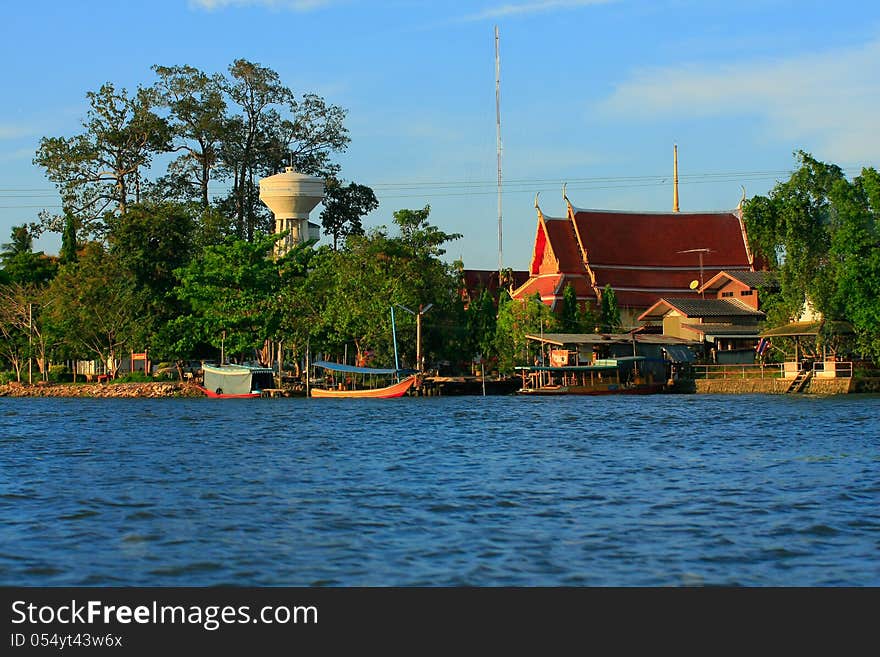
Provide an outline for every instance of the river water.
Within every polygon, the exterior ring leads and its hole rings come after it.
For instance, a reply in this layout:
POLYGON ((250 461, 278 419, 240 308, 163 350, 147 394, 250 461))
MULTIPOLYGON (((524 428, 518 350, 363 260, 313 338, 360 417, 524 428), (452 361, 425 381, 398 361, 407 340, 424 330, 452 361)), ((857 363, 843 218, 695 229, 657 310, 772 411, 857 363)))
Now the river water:
POLYGON ((880 586, 880 396, 860 395, 832 397, 791 396, 659 395, 642 397, 567 398, 461 397, 384 400, 0 399, 0 585, 49 586, 462 586, 880 586))

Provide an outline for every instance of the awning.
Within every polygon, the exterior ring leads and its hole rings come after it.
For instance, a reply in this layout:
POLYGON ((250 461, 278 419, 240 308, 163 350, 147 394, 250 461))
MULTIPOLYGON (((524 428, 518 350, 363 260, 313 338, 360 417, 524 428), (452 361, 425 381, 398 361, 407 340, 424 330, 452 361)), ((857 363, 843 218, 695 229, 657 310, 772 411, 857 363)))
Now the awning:
POLYGON ((688 347, 681 345, 665 345, 663 348, 671 361, 675 363, 689 363, 695 361, 695 355, 688 347))
POLYGON ((314 361, 313 366, 323 368, 329 370, 338 371, 347 373, 370 374, 379 374, 384 375, 400 373, 401 374, 411 374, 416 372, 415 370, 403 369, 385 369, 354 366, 326 361, 314 361))

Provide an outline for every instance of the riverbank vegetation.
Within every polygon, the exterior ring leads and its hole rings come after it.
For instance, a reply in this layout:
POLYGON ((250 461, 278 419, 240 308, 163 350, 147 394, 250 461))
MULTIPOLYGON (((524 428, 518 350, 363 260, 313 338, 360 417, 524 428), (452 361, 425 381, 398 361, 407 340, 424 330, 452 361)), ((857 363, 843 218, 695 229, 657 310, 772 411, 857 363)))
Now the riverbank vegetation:
POLYGON ((360 220, 379 205, 371 188, 344 179, 335 157, 349 146, 344 110, 313 94, 294 94, 269 67, 237 59, 224 74, 210 74, 188 66, 154 66, 155 81, 130 93, 109 83, 86 95, 90 105, 79 135, 42 138, 34 160, 56 185, 62 200, 61 213, 41 212, 35 221, 16 226, 0 257, 0 367, 9 379, 22 380, 29 363, 37 363, 37 379, 65 378, 69 372, 55 364, 89 359, 106 365, 112 377, 127 354, 146 351, 154 363, 176 363, 181 376, 186 360, 198 359, 276 362, 279 354, 296 366, 307 352, 382 365, 416 366, 416 316, 423 307, 421 345, 426 363, 447 363, 453 369, 468 368, 475 354, 486 359, 513 353, 504 344, 522 345, 524 332, 551 327, 554 320, 536 299, 499 312, 488 293, 466 308, 461 263, 448 264, 443 258, 448 243, 462 236, 445 232, 430 222, 430 206, 390 211, 390 224, 365 230, 360 220), (326 197, 319 220, 330 245, 302 244, 281 259, 273 258, 273 216, 259 200, 258 180, 287 167, 326 179, 326 197), (59 257, 33 252, 33 239, 48 230, 62 234, 59 257))
MULTIPOLYGON (((745 202, 743 214, 751 244, 779 275, 779 294, 762 294, 762 308, 768 315, 768 324, 773 326, 796 320, 807 302, 825 319, 826 328, 844 320, 853 326, 860 351, 876 362, 880 361, 880 174, 873 168, 865 168, 850 181, 839 166, 818 161, 808 153, 800 151, 795 154, 799 166, 788 180, 776 184, 767 196, 756 196, 745 202)), ((819 339, 833 339, 830 334, 819 339)))
MULTIPOLYGON (((462 263, 444 260, 446 247, 462 235, 447 233, 430 222, 430 206, 388 210, 389 223, 365 231, 361 218, 379 206, 371 188, 345 179, 335 158, 349 146, 344 110, 313 94, 294 94, 269 67, 238 59, 223 73, 207 73, 188 66, 154 66, 154 81, 132 93, 108 83, 87 95, 89 107, 79 135, 42 138, 34 160, 57 187, 63 204, 60 213, 41 212, 35 220, 15 226, 0 255, 0 368, 2 379, 21 381, 35 362, 38 380, 62 379, 72 374, 61 365, 80 359, 102 362, 113 376, 125 356, 146 351, 154 364, 167 363, 183 377, 184 364, 192 359, 282 362, 296 369, 308 353, 381 366, 416 366, 416 317, 421 317, 423 361, 459 373, 476 366, 505 372, 528 359, 526 333, 619 331, 620 317, 613 290, 606 288, 600 308, 578 304, 570 286, 556 315, 537 298, 512 302, 509 278, 495 297, 485 290, 466 296, 462 263), (328 181, 320 222, 331 244, 305 242, 280 259, 273 257, 273 217, 259 199, 258 181, 287 166, 328 181), (62 235, 58 257, 34 251, 32 240, 46 230, 62 235)), ((848 181, 840 168, 799 153, 800 169, 765 196, 752 197, 743 210, 753 245, 780 274, 781 293, 769 303, 771 322, 794 320, 807 297, 827 318, 852 322, 864 353, 880 359, 880 237, 876 220, 880 209, 880 179, 873 168, 848 181)))

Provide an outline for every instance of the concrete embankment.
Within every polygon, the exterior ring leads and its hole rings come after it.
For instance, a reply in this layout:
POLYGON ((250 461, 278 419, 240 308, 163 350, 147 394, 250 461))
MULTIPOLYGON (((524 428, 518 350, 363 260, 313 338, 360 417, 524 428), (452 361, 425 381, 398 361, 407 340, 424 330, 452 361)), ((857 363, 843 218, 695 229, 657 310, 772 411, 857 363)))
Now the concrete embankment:
POLYGON ((192 383, 182 382, 148 382, 146 383, 128 383, 36 384, 32 385, 13 383, 0 386, 0 397, 74 397, 97 398, 158 398, 181 397, 203 397, 202 391, 192 383))
MULTIPOLYGON (((699 380, 695 381, 695 392, 701 394, 748 394, 752 393, 775 394, 785 394, 791 383, 791 379, 767 378, 763 379, 729 379, 699 380)), ((880 392, 880 378, 847 378, 821 379, 815 378, 810 381, 805 394, 830 395, 856 393, 875 393, 880 392)))

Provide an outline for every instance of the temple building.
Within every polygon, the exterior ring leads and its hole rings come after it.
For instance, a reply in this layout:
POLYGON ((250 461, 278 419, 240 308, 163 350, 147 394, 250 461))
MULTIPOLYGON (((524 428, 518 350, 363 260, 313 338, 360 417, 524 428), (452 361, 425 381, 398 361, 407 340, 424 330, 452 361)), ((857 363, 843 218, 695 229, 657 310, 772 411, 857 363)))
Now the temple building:
POLYGON ((637 327, 639 316, 661 298, 678 297, 700 298, 699 289, 720 272, 753 272, 764 267, 751 250, 740 206, 732 211, 697 212, 642 212, 582 209, 574 206, 563 191, 567 212, 562 218, 545 216, 535 200, 538 221, 528 280, 514 291, 514 298, 524 298, 539 294, 543 302, 555 310, 568 283, 574 287, 578 300, 599 304, 605 286, 610 285, 616 296, 624 327, 637 327))

